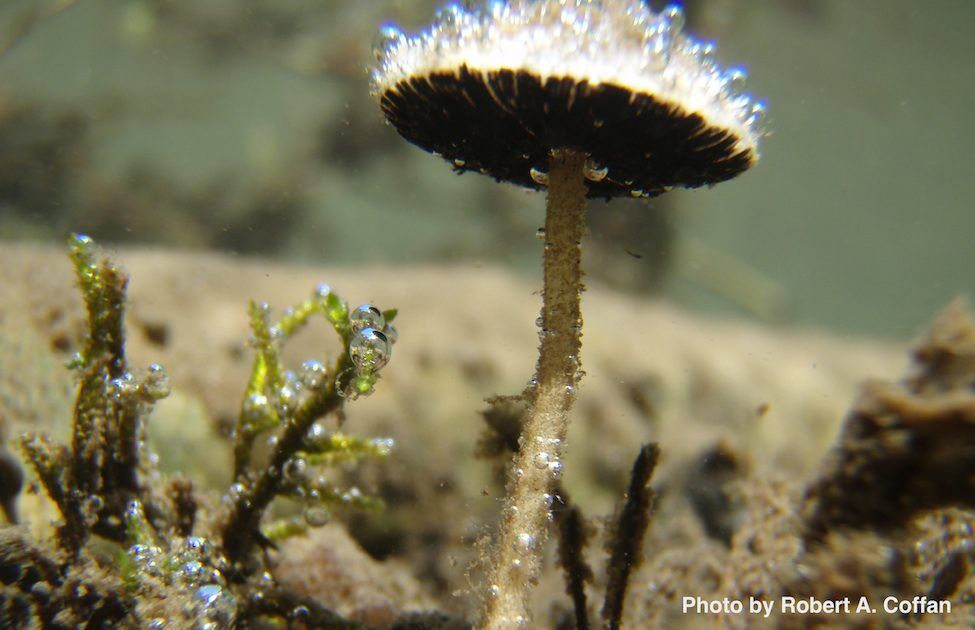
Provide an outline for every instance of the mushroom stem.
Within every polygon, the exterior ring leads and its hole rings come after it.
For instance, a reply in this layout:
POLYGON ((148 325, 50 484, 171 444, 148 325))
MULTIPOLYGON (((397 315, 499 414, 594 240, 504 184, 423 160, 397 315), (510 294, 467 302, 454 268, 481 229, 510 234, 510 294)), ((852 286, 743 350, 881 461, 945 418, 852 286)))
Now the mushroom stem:
POLYGON ((490 587, 490 599, 481 625, 485 628, 507 628, 528 623, 528 594, 540 575, 540 558, 547 534, 554 481, 561 475, 561 458, 568 425, 568 412, 573 402, 580 371, 579 355, 582 325, 580 302, 582 289, 581 242, 585 228, 586 186, 584 178, 585 154, 561 149, 551 154, 548 177, 549 183, 545 226, 544 281, 541 340, 530 411, 523 426, 509 486, 490 587))

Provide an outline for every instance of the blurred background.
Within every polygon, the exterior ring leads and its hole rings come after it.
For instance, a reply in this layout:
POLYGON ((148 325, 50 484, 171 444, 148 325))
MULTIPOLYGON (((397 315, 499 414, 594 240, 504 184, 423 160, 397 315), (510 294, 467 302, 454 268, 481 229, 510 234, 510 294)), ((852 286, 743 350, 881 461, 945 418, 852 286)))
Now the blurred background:
MULTIPOLYGON (((216 251, 304 262, 346 265, 395 263, 497 265, 528 277, 538 277, 544 197, 471 174, 458 177, 447 164, 408 144, 385 124, 368 90, 373 35, 384 21, 419 30, 440 3, 433 0, 1 0, 0 5, 0 255, 5 241, 61 242, 69 231, 82 231, 102 242, 216 251)), ((591 242, 586 244, 585 263, 590 280, 640 294, 662 296, 692 308, 775 323, 828 328, 844 334, 909 339, 953 296, 975 290, 974 141, 975 2, 968 0, 688 0, 684 5, 692 33, 717 41, 720 62, 749 68, 749 90, 768 100, 770 130, 757 168, 713 189, 678 191, 652 201, 591 202, 591 242)))

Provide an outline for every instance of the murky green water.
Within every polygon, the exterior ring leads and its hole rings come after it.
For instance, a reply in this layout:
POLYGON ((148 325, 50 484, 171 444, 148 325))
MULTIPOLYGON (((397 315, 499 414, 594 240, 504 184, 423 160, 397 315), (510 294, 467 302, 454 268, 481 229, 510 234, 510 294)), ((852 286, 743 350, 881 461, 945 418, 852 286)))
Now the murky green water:
MULTIPOLYGON (((384 123, 368 91, 373 34, 384 19, 418 28, 433 10, 433 1, 225 1, 7 0, 0 9, 0 237, 59 241, 68 230, 86 231, 98 240, 264 254, 287 259, 344 263, 456 261, 494 263, 536 276, 543 197, 473 175, 455 176, 448 165, 405 143, 384 123)), ((590 277, 640 292, 662 290, 675 300, 703 308, 878 336, 910 337, 952 296, 973 290, 975 196, 970 181, 975 85, 969 78, 975 46, 969 32, 975 6, 965 1, 721 0, 687 3, 692 32, 717 40, 720 61, 749 68, 749 89, 768 100, 770 116, 760 164, 744 176, 709 190, 679 191, 654 201, 595 202, 587 264, 590 277)))

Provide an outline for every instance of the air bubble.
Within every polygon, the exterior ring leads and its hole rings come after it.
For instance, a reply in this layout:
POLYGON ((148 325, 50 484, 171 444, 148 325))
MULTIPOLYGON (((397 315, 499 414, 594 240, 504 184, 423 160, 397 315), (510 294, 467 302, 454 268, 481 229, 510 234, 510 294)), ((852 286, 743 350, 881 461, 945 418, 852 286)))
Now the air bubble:
POLYGON ((127 372, 121 376, 109 381, 109 394, 112 399, 119 402, 131 396, 137 392, 139 387, 134 377, 131 373, 127 372))
POLYGON ((659 71, 665 68, 669 60, 672 44, 672 38, 670 28, 665 24, 658 24, 653 31, 648 43, 648 48, 649 56, 646 60, 654 71, 659 71))
POLYGON ((297 373, 292 370, 285 370, 283 373, 283 380, 286 385, 294 388, 298 392, 302 392, 303 386, 297 373))
POLYGON ((376 454, 381 457, 387 457, 395 445, 395 440, 392 438, 376 438, 371 441, 376 450, 376 454))
POLYGON ((766 104, 762 101, 757 101, 751 106, 750 115, 746 123, 751 127, 755 128, 760 126, 764 121, 767 111, 766 104))
POLYGON ((132 500, 128 502, 125 511, 125 519, 131 522, 140 522, 145 520, 145 516, 141 502, 138 500, 132 500))
POLYGON ((506 0, 487 0, 486 9, 489 15, 494 19, 498 19, 502 17, 507 6, 506 0))
POLYGON ((547 173, 534 167, 530 168, 530 176, 533 181, 541 186, 547 187, 549 183, 549 177, 547 173))
POLYGON ((306 441, 313 445, 320 441, 327 439, 329 435, 328 430, 322 422, 314 422, 309 429, 306 435, 306 441))
POLYGON ((735 93, 742 91, 745 87, 747 76, 747 72, 742 68, 736 67, 728 70, 725 75, 729 88, 735 93))
POLYGON ((603 180, 607 177, 609 169, 608 168, 597 163, 589 157, 584 164, 584 175, 587 180, 594 182, 599 182, 603 180))
POLYGON ((355 399, 354 390, 355 371, 351 368, 347 368, 339 373, 335 379, 335 392, 339 397, 355 399))
POLYGON ((535 543, 535 538, 531 535, 525 532, 518 534, 515 540, 515 551, 522 554, 528 554, 534 549, 535 543))
POLYGON ((229 506, 233 506, 242 500, 246 493, 246 487, 241 483, 234 483, 229 487, 227 492, 224 496, 224 503, 229 506))
POLYGON ((305 459, 300 457, 294 457, 286 462, 283 468, 283 473, 285 480, 292 484, 297 485, 304 483, 308 480, 308 466, 305 459))
POLYGON ((458 158, 457 158, 453 160, 453 163, 456 168, 462 168, 466 165, 466 161, 462 159, 458 158))
POLYGON ((352 361, 358 369, 378 370, 388 363, 391 352, 391 344, 384 333, 373 328, 365 328, 352 337, 349 347, 349 355, 352 361))
POLYGON ((235 598, 224 588, 217 584, 208 584, 199 588, 195 594, 199 615, 210 622, 203 627, 218 628, 232 628, 235 620, 237 607, 235 598))
POLYGON ((277 410, 280 415, 285 416, 289 416, 297 406, 298 402, 298 392, 293 386, 286 384, 279 388, 277 396, 277 410))
POLYGON ((182 564, 177 570, 177 577, 186 584, 193 585, 199 585, 206 581, 206 573, 205 566, 199 561, 193 560, 182 564))
POLYGON ((356 308, 349 316, 350 326, 354 334, 368 328, 372 328, 380 330, 384 327, 385 321, 381 311, 376 307, 370 304, 363 304, 356 308))
POLYGON ((79 352, 75 352, 65 363, 65 367, 70 370, 78 370, 85 366, 85 360, 83 355, 79 352))
POLYGON ((665 7, 661 14, 666 17, 673 29, 678 31, 683 29, 686 21, 684 13, 681 7, 675 4, 672 4, 665 7))
POLYGON ((299 382, 305 387, 309 389, 316 389, 322 386, 327 376, 327 370, 322 362, 315 360, 307 360, 302 365, 299 372, 299 382))
POLYGON ((104 506, 104 501, 102 497, 98 495, 93 495, 88 498, 88 509, 95 513, 101 511, 104 506))
POLYGON ((450 3, 437 10, 434 15, 434 20, 437 25, 444 29, 448 29, 454 26, 463 19, 463 9, 458 5, 454 3, 450 3))
POLYGON ((265 301, 262 301, 256 305, 258 313, 261 317, 268 318, 271 312, 271 304, 265 301))
POLYGON ((144 397, 150 401, 154 402, 167 397, 171 392, 170 380, 166 371, 161 365, 155 364, 151 364, 148 368, 147 374, 141 386, 140 390, 144 397))
POLYGON ((702 64, 710 69, 716 63, 716 46, 714 42, 705 42, 700 44, 697 54, 699 59, 702 64))
POLYGON ((551 447, 557 450, 560 448, 562 441, 561 439, 556 437, 547 438, 539 437, 535 437, 535 443, 537 444, 551 447))
POLYGON ((550 455, 546 452, 540 452, 535 455, 533 459, 533 463, 535 467, 544 470, 549 468, 550 462, 550 455))
POLYGON ((320 506, 310 506, 305 508, 303 515, 307 524, 312 527, 320 527, 326 524, 330 517, 329 511, 320 506))
POLYGON ((330 285, 323 283, 317 285, 314 293, 315 297, 321 299, 327 298, 332 292, 330 285))
POLYGON ((162 550, 156 546, 140 544, 130 546, 128 552, 139 570, 150 575, 161 575, 162 569, 160 562, 163 558, 162 550))
POLYGON ((405 33, 395 25, 387 24, 381 27, 373 43, 373 52, 376 60, 381 62, 397 47, 406 39, 405 33))
POLYGON ((194 536, 186 538, 183 544, 185 554, 191 557, 203 557, 209 555, 211 551, 211 546, 209 542, 206 538, 194 536))
POLYGON ((245 401, 242 412, 244 423, 252 423, 257 422, 265 418, 268 413, 268 398, 262 394, 251 394, 245 401))
POLYGON ((546 234, 546 229, 543 227, 538 227, 535 233, 536 238, 543 239, 545 238, 546 234))
POLYGON ((549 463, 548 470, 550 475, 553 480, 557 480, 561 479, 563 467, 560 461, 556 460, 549 463))
POLYGON ((94 243, 92 238, 86 235, 76 233, 71 235, 76 247, 83 249, 93 247, 94 243))

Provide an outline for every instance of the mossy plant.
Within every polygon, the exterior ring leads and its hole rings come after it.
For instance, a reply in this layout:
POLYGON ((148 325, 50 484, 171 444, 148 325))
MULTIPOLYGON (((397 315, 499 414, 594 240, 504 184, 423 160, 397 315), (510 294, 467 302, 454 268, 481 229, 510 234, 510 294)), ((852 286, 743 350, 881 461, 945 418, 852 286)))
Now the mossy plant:
MULTIPOLYGON (((305 502, 304 520, 310 525, 321 525, 327 520, 329 506, 377 507, 381 502, 354 489, 339 491, 326 480, 311 473, 318 466, 341 460, 356 460, 365 456, 386 457, 392 444, 389 440, 365 440, 329 431, 317 420, 340 412, 347 401, 372 393, 381 370, 389 358, 396 333, 391 323, 397 311, 382 311, 371 305, 363 305, 352 311, 327 285, 320 285, 313 296, 285 313, 279 321, 270 323, 270 306, 251 302, 250 318, 256 355, 235 432, 235 477, 226 497, 231 510, 222 531, 224 548, 233 563, 244 561, 255 543, 265 539, 258 531, 260 519, 270 501, 282 494, 305 502), (324 316, 349 350, 338 357, 330 369, 317 360, 306 361, 297 375, 284 369, 278 351, 281 343, 316 316, 324 316), (275 448, 265 466, 253 467, 252 456, 255 439, 280 429, 270 438, 275 448)), ((300 529, 298 524, 276 525, 271 532, 278 536, 300 529)))
POLYGON ((393 445, 389 439, 366 439, 330 430, 323 421, 332 414, 344 419, 345 404, 373 392, 392 351, 394 310, 382 311, 369 304, 353 309, 325 285, 274 322, 268 304, 251 303, 250 320, 256 354, 235 432, 233 483, 224 494, 224 509, 197 519, 199 498, 190 481, 182 478, 163 483, 146 444, 146 426, 151 406, 171 392, 166 372, 158 364, 133 372, 125 357, 124 319, 127 276, 84 235, 70 237, 70 255, 86 307, 87 332, 83 349, 69 363, 79 377, 70 444, 62 446, 42 434, 25 435, 19 444, 62 517, 52 549, 36 545, 20 534, 0 539, 0 566, 11 575, 14 593, 0 596, 0 615, 27 624, 72 626, 92 617, 105 624, 144 627, 180 626, 192 619, 205 628, 231 627, 253 617, 289 617, 297 602, 313 617, 344 628, 354 626, 322 607, 275 585, 256 550, 274 545, 273 541, 324 523, 333 507, 376 508, 383 502, 354 488, 338 488, 317 471, 337 463, 385 457, 393 445), (317 360, 306 361, 297 373, 287 370, 280 357, 281 347, 297 330, 320 317, 332 326, 346 348, 329 368, 317 360), (261 524, 272 501, 281 496, 304 502, 304 519, 272 523, 262 533, 261 524), (79 585, 94 596, 89 602, 65 605, 79 585), (117 545, 113 560, 106 560, 102 543, 90 545, 91 537, 117 545), (269 455, 256 454, 258 438, 271 444, 269 455))

